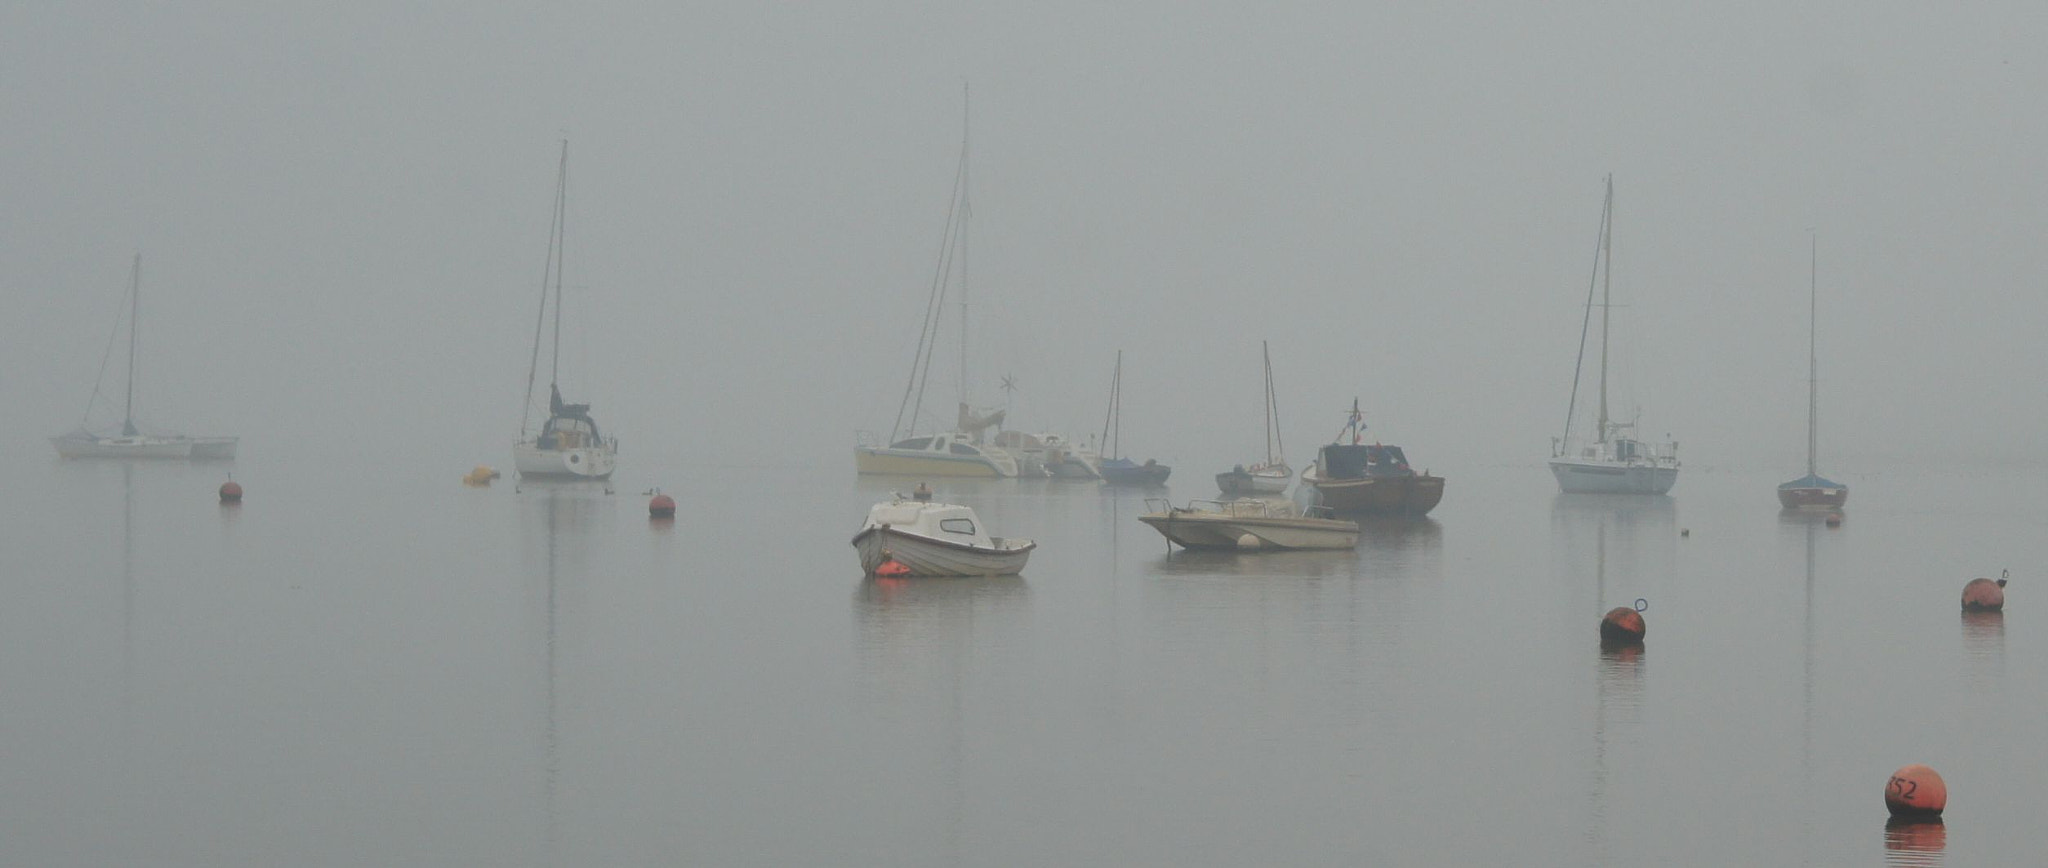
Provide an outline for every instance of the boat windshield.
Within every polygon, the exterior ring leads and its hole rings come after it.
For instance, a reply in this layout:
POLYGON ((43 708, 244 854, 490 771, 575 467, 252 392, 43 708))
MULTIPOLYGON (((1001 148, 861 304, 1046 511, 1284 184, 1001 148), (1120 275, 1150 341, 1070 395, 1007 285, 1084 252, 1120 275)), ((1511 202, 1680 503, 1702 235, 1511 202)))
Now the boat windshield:
POLYGON ((556 416, 550 418, 543 427, 539 441, 540 448, 553 449, 569 449, 595 445, 599 440, 599 434, 594 422, 586 417, 572 417, 556 416))

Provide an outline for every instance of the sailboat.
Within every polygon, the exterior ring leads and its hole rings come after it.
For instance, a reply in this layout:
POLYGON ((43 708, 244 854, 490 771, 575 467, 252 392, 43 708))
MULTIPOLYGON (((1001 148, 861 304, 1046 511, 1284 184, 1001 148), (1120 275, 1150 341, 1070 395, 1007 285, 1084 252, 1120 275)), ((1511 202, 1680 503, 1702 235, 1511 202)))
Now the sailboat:
POLYGON ((1102 441, 1105 455, 1098 463, 1097 469, 1105 483, 1115 485, 1159 486, 1164 484, 1172 468, 1149 458, 1142 464, 1123 457, 1120 448, 1121 351, 1119 349, 1112 382, 1109 405, 1102 441))
POLYGON ((1608 176, 1593 279, 1589 286, 1586 313, 1564 435, 1554 441, 1550 466, 1563 492, 1664 495, 1674 486, 1679 468, 1675 443, 1649 444, 1635 438, 1636 421, 1620 422, 1610 418, 1608 406, 1608 368, 1613 200, 1612 176, 1608 176), (1594 307, 1601 311, 1599 402, 1596 436, 1591 442, 1577 442, 1572 437, 1572 420, 1584 364, 1586 339, 1594 307), (1601 291, 1599 305, 1593 303, 1594 289, 1601 291))
POLYGON ((1285 492, 1294 473, 1284 459, 1284 446, 1280 434, 1269 348, 1267 342, 1262 341, 1265 375, 1266 460, 1249 466, 1239 465, 1231 470, 1217 475, 1216 479, 1219 490, 1226 495, 1235 497, 1285 492))
POLYGON ((1006 412, 975 413, 968 401, 967 224, 970 212, 968 198, 969 143, 964 120, 962 147, 938 262, 906 388, 889 436, 875 443, 864 433, 854 449, 858 474, 1001 478, 1013 478, 1019 476, 1018 458, 1000 446, 981 443, 981 432, 1001 425, 1006 412), (922 406, 947 292, 957 262, 959 276, 961 338, 959 368, 961 394, 957 409, 955 430, 927 435, 914 434, 922 406))
POLYGON ((1808 458, 1805 477, 1778 485, 1777 494, 1782 507, 1786 509, 1816 508, 1821 509, 1835 509, 1843 506, 1848 496, 1848 487, 1817 474, 1817 238, 1812 243, 1810 274, 1808 458))
MULTIPOLYGON (((233 459, 239 438, 228 436, 198 437, 145 433, 134 422, 134 404, 140 307, 139 302, 140 253, 134 256, 131 270, 126 385, 123 421, 118 433, 94 433, 88 426, 93 407, 99 401, 101 381, 97 380, 86 411, 86 418, 76 430, 49 439, 60 456, 66 458, 166 458, 233 459)), ((106 370, 103 357, 101 378, 106 370)))
POLYGON ((523 413, 520 439, 513 447, 514 465, 521 477, 601 480, 609 477, 615 468, 617 440, 603 435, 589 411, 590 404, 568 404, 562 397, 559 381, 560 344, 563 303, 562 281, 565 250, 566 188, 568 142, 562 143, 548 248, 523 413), (553 335, 550 353, 549 417, 530 437, 528 425, 533 407, 539 355, 546 329, 551 294, 553 301, 553 335))

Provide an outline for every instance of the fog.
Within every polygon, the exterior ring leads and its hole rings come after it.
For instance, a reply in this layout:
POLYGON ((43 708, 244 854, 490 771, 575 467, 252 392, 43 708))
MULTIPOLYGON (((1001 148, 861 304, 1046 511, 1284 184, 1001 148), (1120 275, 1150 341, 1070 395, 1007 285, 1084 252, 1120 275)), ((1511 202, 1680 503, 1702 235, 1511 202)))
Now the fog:
MULTIPOLYGON (((2048 423, 2024 372, 2037 370, 2048 178, 2040 169, 2048 12, 2037 4, 1714 3, 1683 7, 1574 3, 1520 6, 1155 4, 800 4, 16 4, 0 11, 0 366, 6 443, 27 456, 78 421, 124 298, 130 256, 143 255, 140 418, 167 429, 241 435, 244 466, 290 460, 502 467, 517 429, 561 139, 571 142, 563 388, 620 437, 625 484, 676 476, 683 464, 797 464, 848 476, 856 430, 888 430, 909 369, 961 142, 964 86, 972 88, 971 397, 1001 407, 1000 376, 1015 376, 1011 425, 1084 437, 1101 429, 1114 354, 1124 351, 1124 452, 1169 461, 1196 479, 1262 454, 1260 339, 1270 339, 1288 450, 1298 465, 1335 432, 1356 395, 1376 435, 1444 476, 1545 459, 1562 428, 1607 174, 1615 176, 1616 405, 1640 408, 1645 434, 1671 434, 1693 466, 1802 468, 1810 240, 1818 238, 1823 471, 1850 477, 1898 460, 2033 461, 2018 432, 2048 423)), ((959 312, 948 308, 926 419, 950 418, 959 312)))

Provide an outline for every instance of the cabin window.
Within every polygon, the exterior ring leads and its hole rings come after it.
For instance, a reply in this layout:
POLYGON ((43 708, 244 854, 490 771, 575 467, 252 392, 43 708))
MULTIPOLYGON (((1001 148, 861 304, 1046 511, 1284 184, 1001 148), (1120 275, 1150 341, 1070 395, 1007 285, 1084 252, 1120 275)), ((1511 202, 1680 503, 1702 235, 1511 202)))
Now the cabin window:
POLYGON ((940 524, 941 531, 969 535, 975 535, 975 526, 971 520, 962 518, 943 519, 940 524))
POLYGON ((971 446, 958 443, 954 443, 950 445, 951 453, 957 455, 980 455, 980 451, 971 446))
POLYGON ((931 442, 931 438, 915 438, 897 442, 890 448, 914 450, 921 450, 929 448, 931 442))

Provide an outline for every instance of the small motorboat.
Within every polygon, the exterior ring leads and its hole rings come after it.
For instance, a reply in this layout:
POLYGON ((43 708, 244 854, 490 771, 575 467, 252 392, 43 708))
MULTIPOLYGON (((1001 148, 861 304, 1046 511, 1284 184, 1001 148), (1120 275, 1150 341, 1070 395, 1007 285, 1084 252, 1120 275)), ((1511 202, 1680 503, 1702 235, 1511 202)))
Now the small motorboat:
POLYGON ((1147 498, 1147 504, 1153 511, 1138 518, 1174 543, 1186 548, 1273 550, 1296 549, 1355 549, 1360 535, 1360 526, 1354 521, 1336 519, 1327 508, 1309 507, 1304 515, 1289 502, 1247 498, 1226 501, 1191 500, 1186 507, 1176 507, 1160 498, 1147 498))
POLYGON ((1364 424, 1355 399, 1347 424, 1335 442, 1321 447, 1317 460, 1304 469, 1300 478, 1309 503, 1330 508, 1339 514, 1425 515, 1443 499, 1445 478, 1412 471, 1400 446, 1362 443, 1364 424))
POLYGON ((852 539, 865 574, 874 575, 886 564, 893 562, 908 568, 908 576, 997 576, 1018 574, 1023 568, 1036 544, 1033 540, 990 537, 972 508, 962 505, 930 502, 921 490, 918 498, 906 498, 900 494, 871 508, 865 525, 852 539))

